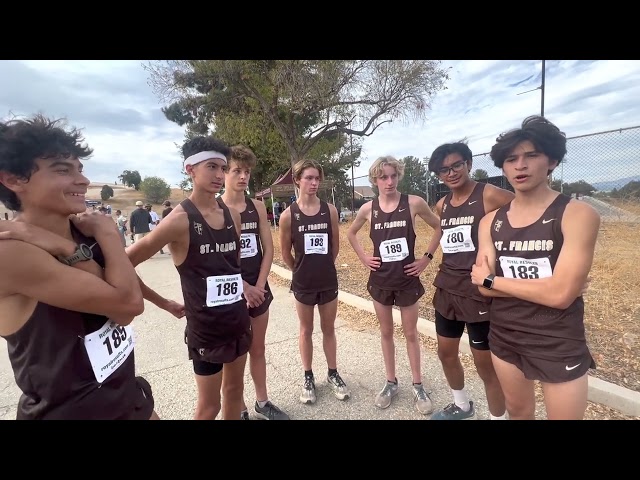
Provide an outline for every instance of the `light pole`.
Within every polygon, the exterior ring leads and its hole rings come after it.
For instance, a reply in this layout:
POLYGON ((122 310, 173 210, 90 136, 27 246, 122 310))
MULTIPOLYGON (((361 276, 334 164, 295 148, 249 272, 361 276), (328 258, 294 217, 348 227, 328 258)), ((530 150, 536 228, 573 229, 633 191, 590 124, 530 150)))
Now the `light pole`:
MULTIPOLYGON (((545 85, 545 75, 546 71, 545 64, 545 60, 542 60, 542 68, 541 81, 541 85, 531 90, 516 94, 519 95, 537 90, 541 90, 541 116, 544 117, 544 107, 545 85)), ((553 172, 548 176, 549 186, 553 180, 553 172)))
POLYGON ((542 60, 542 68, 541 85, 533 89, 523 92, 516 94, 519 95, 537 90, 541 90, 541 116, 545 117, 544 116, 544 106, 545 84, 545 74, 546 70, 545 65, 545 60, 542 60))
POLYGON ((352 219, 354 216, 354 205, 355 191, 354 170, 353 146, 352 135, 353 134, 350 134, 350 148, 351 152, 352 174, 352 188, 351 215, 352 219))

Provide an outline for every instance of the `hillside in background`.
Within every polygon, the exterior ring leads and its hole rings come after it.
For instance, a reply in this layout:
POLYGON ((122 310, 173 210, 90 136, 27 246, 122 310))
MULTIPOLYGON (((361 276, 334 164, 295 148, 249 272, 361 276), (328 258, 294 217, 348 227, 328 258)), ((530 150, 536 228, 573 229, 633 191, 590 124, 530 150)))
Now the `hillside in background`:
POLYGON ((640 181, 640 175, 636 176, 627 177, 615 180, 594 183, 590 184, 599 191, 603 192, 607 192, 613 190, 614 188, 619 189, 625 185, 632 181, 640 181))

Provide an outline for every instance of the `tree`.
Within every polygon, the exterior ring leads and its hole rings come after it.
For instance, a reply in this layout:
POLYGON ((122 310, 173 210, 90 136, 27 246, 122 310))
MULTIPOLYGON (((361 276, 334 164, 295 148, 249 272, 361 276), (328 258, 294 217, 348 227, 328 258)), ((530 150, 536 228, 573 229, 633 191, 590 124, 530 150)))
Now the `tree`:
POLYGON ((596 189, 590 184, 583 180, 578 180, 580 181, 569 183, 565 189, 565 185, 563 185, 563 193, 566 195, 578 194, 591 196, 596 189))
POLYGON ((640 181, 630 181, 618 190, 616 190, 612 191, 612 197, 627 198, 640 198, 640 181), (616 192, 614 196, 614 191, 616 192))
POLYGON ((144 193, 146 198, 153 203, 160 203, 170 197, 171 191, 170 185, 166 183, 164 179, 156 176, 151 177, 146 177, 140 184, 140 190, 144 193))
POLYGON ((482 169, 476 169, 471 177, 475 180, 480 180, 489 178, 488 172, 486 170, 482 169))
MULTIPOLYGON (((163 111, 168 119, 182 125, 191 125, 193 129, 204 133, 211 124, 217 133, 219 127, 248 120, 251 124, 267 127, 266 135, 275 134, 280 138, 261 143, 276 149, 284 148, 291 164, 308 156, 315 146, 325 138, 342 134, 341 138, 346 141, 346 135, 361 137, 370 136, 382 125, 397 119, 425 118, 431 97, 444 87, 448 74, 439 61, 421 60, 254 60, 232 61, 209 60, 152 61, 143 67, 150 73, 150 85, 164 103, 172 102, 163 111)), ((258 136, 261 129, 251 125, 246 131, 258 136)))
POLYGON ((131 187, 132 186, 136 189, 134 190, 139 190, 140 186, 142 180, 140 174, 137 170, 133 171, 128 170, 124 170, 122 174, 118 177, 124 185, 131 187))
POLYGON ((191 177, 187 176, 187 178, 184 178, 179 184, 179 186, 183 192, 189 192, 193 190, 193 186, 191 177))
POLYGON ((403 177, 398 186, 398 190, 404 193, 416 195, 426 199, 426 188, 428 169, 424 162, 417 158, 412 156, 407 156, 402 159, 405 168, 403 177))
POLYGON ((103 185, 102 189, 101 190, 101 198, 104 202, 105 201, 114 196, 114 192, 112 188, 108 185, 103 185))

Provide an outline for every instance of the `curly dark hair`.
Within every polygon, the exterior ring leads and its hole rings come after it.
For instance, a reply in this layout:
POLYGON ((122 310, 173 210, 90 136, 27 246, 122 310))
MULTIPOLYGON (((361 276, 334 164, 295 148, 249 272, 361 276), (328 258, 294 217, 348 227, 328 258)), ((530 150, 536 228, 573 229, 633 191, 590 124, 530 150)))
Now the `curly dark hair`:
MULTIPOLYGON (((490 154, 496 167, 502 168, 505 160, 513 151, 518 144, 524 141, 530 141, 538 151, 548 156, 551 161, 555 161, 559 164, 563 161, 567 151, 565 133, 561 131, 558 127, 542 116, 534 115, 526 118, 522 123, 521 128, 514 129, 502 134, 496 139, 496 143, 492 148, 490 154)), ((554 170, 549 168, 548 175, 554 170)))
POLYGON ((215 151, 223 154, 229 159, 231 152, 231 148, 221 141, 211 136, 198 136, 186 141, 183 145, 182 150, 184 159, 185 159, 194 154, 205 151, 215 151))
MULTIPOLYGON (((80 159, 89 157, 94 151, 84 143, 84 138, 79 130, 74 127, 67 127, 65 119, 50 119, 41 114, 37 114, 29 118, 23 119, 16 119, 0 122, 0 171, 9 173, 27 181, 37 169, 36 159, 62 159, 75 158, 80 159)), ((9 209, 16 211, 21 210, 21 203, 16 194, 0 183, 0 201, 9 209)))
POLYGON ((472 153, 466 142, 461 140, 456 142, 443 144, 439 146, 434 150, 429 159, 428 166, 429 171, 437 174, 442 166, 446 157, 452 154, 456 153, 460 155, 465 162, 472 162, 472 153))

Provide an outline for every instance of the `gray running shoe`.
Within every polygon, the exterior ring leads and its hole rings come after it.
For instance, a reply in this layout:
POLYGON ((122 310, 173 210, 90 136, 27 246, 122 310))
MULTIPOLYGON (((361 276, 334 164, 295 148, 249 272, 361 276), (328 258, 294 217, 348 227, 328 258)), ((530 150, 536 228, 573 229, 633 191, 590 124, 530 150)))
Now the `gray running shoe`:
POLYGON ((335 396, 340 400, 344 400, 350 398, 351 394, 349 389, 346 384, 337 372, 327 377, 327 380, 333 391, 335 396))
POLYGON ((445 407, 441 410, 435 413, 431 416, 431 420, 463 420, 471 417, 475 414, 473 401, 470 401, 470 407, 469 411, 464 411, 458 406, 454 403, 451 403, 445 407))
POLYGON ((305 404, 312 404, 316 402, 316 389, 315 384, 314 377, 310 375, 311 376, 305 376, 302 392, 300 396, 300 401, 305 404))
POLYGON ((256 400, 254 407, 257 416, 263 419, 268 420, 290 420, 289 416, 268 400, 264 407, 260 407, 256 400))
POLYGON ((241 420, 250 420, 250 418, 247 410, 243 410, 241 413, 241 420))
POLYGON ((384 409, 388 408, 391 404, 392 400, 398 393, 398 384, 388 381, 386 381, 384 386, 376 398, 375 402, 375 406, 379 408, 384 409))
POLYGON ((414 398, 415 406, 418 412, 424 415, 429 414, 433 412, 433 405, 429 394, 425 391, 424 387, 422 384, 413 386, 414 392, 414 398))

